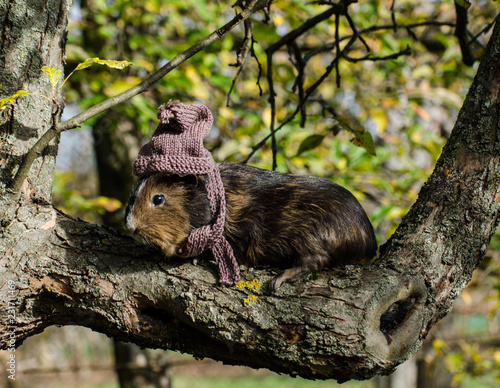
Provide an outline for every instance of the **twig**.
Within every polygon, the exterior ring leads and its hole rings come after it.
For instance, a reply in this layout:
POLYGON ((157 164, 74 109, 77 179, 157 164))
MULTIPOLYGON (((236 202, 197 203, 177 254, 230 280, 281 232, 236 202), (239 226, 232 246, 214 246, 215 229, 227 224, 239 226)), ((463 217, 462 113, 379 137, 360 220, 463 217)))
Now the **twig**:
POLYGON ((262 66, 255 52, 254 48, 254 44, 257 43, 252 37, 251 51, 251 55, 255 60, 257 64, 258 68, 258 72, 256 84, 258 86, 259 90, 259 96, 262 96, 263 94, 263 90, 260 83, 260 79, 262 74, 262 66))
MULTIPOLYGON (((293 86, 292 87, 292 91, 295 91, 296 87, 298 90, 298 96, 301 101, 304 97, 305 63, 302 58, 302 54, 296 41, 292 41, 288 46, 290 51, 290 60, 291 62, 297 70, 298 73, 293 86)), ((307 116, 305 106, 301 110, 301 126, 304 127, 307 116)))
POLYGON ((238 78, 242 72, 246 61, 247 56, 253 42, 253 34, 252 27, 250 18, 244 21, 245 33, 245 37, 239 50, 237 56, 237 60, 235 64, 229 65, 239 67, 237 72, 232 81, 232 83, 227 95, 226 107, 229 107, 230 99, 231 94, 234 87, 238 78))
POLYGON ((455 35, 458 39, 462 54, 462 61, 465 65, 469 66, 473 65, 475 61, 474 54, 470 45, 469 46, 468 37, 467 26, 468 22, 467 9, 461 6, 455 1, 455 8, 457 17, 456 22, 455 35))
POLYGON ((276 109, 275 99, 274 84, 272 73, 272 54, 270 51, 267 55, 267 78, 269 89, 269 97, 268 101, 271 107, 270 135, 272 142, 272 152, 273 156, 272 169, 275 170, 277 166, 277 147, 274 127, 275 123, 276 109))
POLYGON ((309 30, 321 22, 329 18, 333 15, 342 12, 344 8, 339 5, 335 5, 330 8, 322 13, 315 16, 309 19, 305 22, 298 28, 290 32, 285 35, 279 40, 271 45, 265 50, 267 54, 275 52, 290 42, 295 40, 309 30))
POLYGON ((362 36, 358 31, 356 27, 354 22, 348 12, 346 10, 345 16, 353 32, 353 35, 357 37, 363 44, 368 52, 372 51, 371 50, 368 44, 362 36))
MULTIPOLYGON (((337 4, 333 4, 332 7, 320 14, 309 19, 298 28, 290 32, 284 36, 278 41, 269 46, 265 51, 267 56, 267 78, 270 96, 269 97, 269 101, 271 108, 270 136, 272 141, 273 167, 273 171, 277 166, 277 145, 275 135, 276 130, 274 128, 276 116, 276 108, 274 86, 272 71, 272 60, 274 53, 282 47, 295 41, 298 37, 303 35, 307 31, 323 21, 335 14, 344 13, 348 4, 352 2, 351 0, 346 0, 345 2, 337 4)), ((301 110, 303 104, 299 106, 301 110)))
POLYGON ((304 97, 298 104, 294 112, 288 115, 281 123, 278 127, 274 128, 274 124, 272 127, 272 132, 268 135, 258 143, 252 147, 252 149, 243 162, 244 164, 248 162, 255 153, 258 150, 272 137, 282 128, 294 119, 301 110, 303 105, 307 102, 312 94, 317 88, 331 73, 335 67, 337 62, 338 62, 345 52, 349 51, 351 47, 357 39, 355 36, 351 36, 350 40, 342 50, 340 56, 336 56, 329 65, 326 70, 324 74, 313 84, 305 90, 304 97))
POLYGON ((244 9, 226 24, 198 42, 185 51, 180 53, 164 66, 149 76, 137 85, 131 88, 126 91, 108 99, 91 107, 70 119, 50 128, 27 153, 20 167, 11 183, 10 189, 18 193, 22 184, 27 175, 32 164, 35 159, 43 150, 49 142, 61 132, 78 127, 85 121, 94 116, 147 90, 162 78, 181 64, 188 59, 221 38, 232 29, 248 18, 255 12, 262 8, 268 2, 261 0, 253 0, 249 2, 248 7, 244 9))
MULTIPOLYGON (((444 26, 455 27, 457 23, 449 22, 443 22, 432 20, 428 20, 430 21, 416 23, 406 24, 400 24, 395 27, 399 28, 406 28, 404 29, 428 26, 444 26)), ((304 60, 307 61, 314 56, 326 51, 330 51, 335 48, 336 42, 331 42, 329 43, 311 50, 304 56, 304 60)), ((395 26, 391 24, 386 25, 374 26, 358 31, 357 35, 360 36, 368 33, 391 29, 395 26)), ((351 39, 351 38, 357 34, 353 34, 347 35, 340 38, 340 41, 351 39)))
POLYGON ((409 36, 413 39, 417 41, 419 40, 416 34, 413 30, 412 27, 407 27, 406 29, 409 36))
MULTIPOLYGON (((266 49, 268 61, 268 72, 267 77, 270 94, 269 100, 271 107, 271 129, 269 135, 253 146, 243 163, 247 163, 256 152, 271 138, 273 143, 273 169, 275 164, 276 154, 275 134, 284 126, 293 120, 299 112, 304 116, 304 106, 318 86, 328 77, 332 70, 337 68, 341 57, 353 62, 364 61, 374 61, 394 59, 402 55, 410 55, 410 47, 396 53, 383 57, 366 56, 361 58, 351 58, 346 54, 358 38, 369 52, 371 50, 362 35, 367 33, 390 29, 396 30, 402 28, 409 30, 416 27, 429 26, 449 26, 453 27, 457 24, 450 22, 443 22, 432 20, 404 25, 397 24, 394 17, 391 24, 387 25, 374 26, 361 30, 357 30, 345 7, 349 2, 337 4, 325 1, 316 3, 328 4, 335 6, 308 20, 298 28, 290 32, 266 49), (286 117, 279 126, 275 127, 276 110, 275 103, 274 82, 272 76, 272 55, 284 45, 286 45, 293 50, 296 61, 291 63, 298 69, 300 75, 310 58, 322 52, 337 49, 337 55, 320 78, 304 92, 299 89, 300 99, 295 111, 286 117), (313 50, 302 56, 300 50, 295 41, 300 36, 320 22, 334 15, 345 15, 354 34, 339 38, 337 31, 335 41, 313 50), (344 48, 340 50, 340 42, 350 39, 344 48), (299 54, 301 59, 300 66, 297 61, 299 54)), ((299 86, 301 81, 297 78, 293 87, 299 86)), ((341 80, 337 69, 337 83, 341 80)))
POLYGON ((480 36, 487 33, 494 25, 497 19, 495 17, 495 20, 490 23, 487 24, 480 32, 475 35, 472 36, 468 44, 471 45, 474 43, 477 43, 480 47, 484 49, 485 47, 482 43, 478 41, 479 36, 480 36))
POLYGON ((395 1, 397 0, 393 0, 390 9, 391 15, 391 19, 393 26, 393 30, 395 34, 397 31, 397 26, 398 26, 396 21, 395 14, 395 1))
MULTIPOLYGON (((339 57, 341 51, 340 46, 339 29, 340 19, 339 15, 336 15, 335 22, 335 38, 336 46, 335 44, 336 49, 337 57, 339 57)), ((336 79, 336 84, 337 88, 340 88, 340 82, 339 61, 335 61, 336 79)), ((357 37, 356 33, 353 35, 357 37)))
POLYGON ((330 74, 332 70, 336 67, 340 58, 344 56, 346 52, 348 52, 357 39, 357 36, 352 36, 348 43, 347 43, 338 56, 337 55, 326 69, 325 73, 313 84, 306 89, 305 94, 305 100, 300 102, 301 104, 305 102, 312 94, 317 88, 330 74))
POLYGON ((343 55, 343 58, 352 63, 356 63, 362 61, 380 61, 387 60, 396 59, 400 56, 405 55, 411 55, 411 50, 409 46, 408 46, 403 50, 399 50, 401 51, 386 56, 380 57, 376 57, 369 55, 359 58, 354 58, 350 57, 346 54, 343 55))

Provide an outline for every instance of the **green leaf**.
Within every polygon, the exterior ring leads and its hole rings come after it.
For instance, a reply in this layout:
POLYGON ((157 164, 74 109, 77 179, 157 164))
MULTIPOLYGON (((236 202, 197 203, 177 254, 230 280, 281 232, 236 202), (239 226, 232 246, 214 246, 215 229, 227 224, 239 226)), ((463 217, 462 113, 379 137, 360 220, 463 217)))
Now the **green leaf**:
POLYGON ((311 150, 319 146, 322 142, 325 136, 321 135, 310 135, 302 141, 299 147, 299 149, 296 155, 297 156, 301 155, 302 153, 306 151, 311 150))
POLYGON ((106 60, 97 57, 93 58, 88 58, 77 66, 74 71, 81 70, 89 67, 96 63, 99 64, 118 69, 122 69, 133 64, 133 63, 128 61, 106 60))
POLYGON ((368 153, 375 156, 376 154, 375 148, 371 134, 359 123, 352 121, 347 120, 345 117, 339 115, 333 117, 343 129, 353 134, 354 138, 351 140, 354 145, 364 148, 368 153))
POLYGON ((53 67, 44 66, 40 69, 45 73, 46 73, 52 86, 53 90, 57 85, 61 77, 62 73, 62 69, 60 69, 53 67))
POLYGON ((91 65, 96 62, 92 60, 95 59, 99 59, 97 58, 87 58, 85 61, 77 65, 77 67, 73 70, 75 71, 84 69, 91 66, 91 65))
POLYGON ((471 4, 468 0, 455 0, 455 3, 463 8, 465 8, 467 11, 470 8, 471 4))
POLYGON ((2 99, 0 99, 0 110, 4 109, 5 106, 14 102, 14 100, 18 97, 27 95, 30 92, 23 90, 18 90, 16 93, 8 97, 6 97, 2 99))
POLYGON ((376 155, 375 147, 373 141, 373 139, 370 133, 365 131, 366 132, 355 132, 355 137, 351 140, 353 144, 357 145, 356 146, 364 148, 368 153, 374 156, 376 155))

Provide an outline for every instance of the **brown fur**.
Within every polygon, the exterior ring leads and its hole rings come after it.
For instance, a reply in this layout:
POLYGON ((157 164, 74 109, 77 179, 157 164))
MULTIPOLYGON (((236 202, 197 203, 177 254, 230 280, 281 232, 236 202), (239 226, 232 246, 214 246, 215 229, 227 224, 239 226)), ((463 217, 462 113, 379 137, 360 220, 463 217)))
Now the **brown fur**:
MULTIPOLYGON (((221 163, 220 170, 226 193, 227 207, 225 230, 224 234, 233 249, 239 263, 251 266, 268 265, 285 269, 273 279, 269 287, 275 291, 283 282, 307 272, 319 271, 326 266, 337 266, 367 262, 375 256, 377 247, 373 229, 364 211, 352 194, 340 186, 330 181, 315 177, 284 174, 232 163, 221 163)), ((147 241, 159 247, 168 256, 175 256, 180 244, 184 243, 192 229, 209 223, 211 218, 209 203, 206 197, 205 177, 184 176, 186 177, 166 173, 153 175, 140 181, 131 196, 126 216, 127 226, 140 241, 147 241), (151 199, 158 193, 163 194, 167 200, 164 205, 157 207, 152 206, 151 199)))
POLYGON ((176 256, 178 247, 187 240, 190 232, 195 228, 193 224, 203 225, 210 222, 210 217, 209 202, 199 195, 197 199, 200 205, 192 209, 198 214, 193 214, 185 209, 192 207, 197 184, 195 179, 183 179, 176 175, 167 174, 155 174, 139 181, 137 187, 140 191, 136 197, 132 196, 128 208, 134 208, 131 214, 127 209, 127 226, 136 239, 144 243, 150 243, 160 248, 167 257, 176 256), (151 200, 154 196, 160 194, 165 196, 165 204, 154 208, 151 200), (198 217, 198 223, 193 219, 198 217), (196 212, 200 207, 201 211, 196 212))

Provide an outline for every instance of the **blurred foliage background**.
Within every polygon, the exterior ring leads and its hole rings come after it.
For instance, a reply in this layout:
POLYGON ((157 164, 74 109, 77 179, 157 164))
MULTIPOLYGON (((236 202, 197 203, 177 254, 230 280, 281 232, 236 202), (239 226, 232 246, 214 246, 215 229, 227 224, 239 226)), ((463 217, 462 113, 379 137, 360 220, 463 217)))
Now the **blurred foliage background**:
MULTIPOLYGON (((133 182, 131 165, 140 147, 157 127, 156 108, 170 99, 207 104, 214 116, 214 126, 206 145, 218 161, 231 160, 286 172, 324 176, 350 189, 365 207, 374 225, 380 245, 386 241, 414 201, 441 152, 477 68, 477 60, 472 66, 463 64, 463 52, 455 35, 458 9, 453 0, 415 2, 410 0, 342 2, 348 11, 344 15, 328 17, 316 24, 311 22, 335 5, 328 1, 276 0, 265 10, 171 72, 152 89, 88 121, 82 129, 63 134, 54 189, 54 200, 62 210, 76 217, 121 228, 124 208, 133 182), (308 27, 294 39, 289 38, 304 25, 308 27)), ((178 54, 231 19, 240 8, 227 1, 178 0, 79 0, 72 9, 66 51, 66 75, 88 57, 130 61, 135 65, 119 71, 97 65, 73 74, 65 86, 66 118, 133 86, 178 54)), ((168 386, 183 387, 225 386, 221 376, 209 386, 211 380, 194 370, 204 364, 170 352, 130 350, 80 328, 52 329, 27 341, 19 350, 21 362, 19 388, 30 375, 29 386, 118 386, 147 386, 168 386), (184 363, 191 365, 176 374, 174 367, 184 363), (102 381, 95 378, 102 369, 109 372, 102 381), (112 374, 116 359, 119 380, 112 374), (129 375, 123 373, 125 364, 131 366, 129 375)), ((500 238, 497 233, 483 262, 451 314, 439 323, 415 358, 420 382, 446 378, 440 386, 497 386, 500 381, 500 238)), ((479 59, 489 36, 490 28, 498 11, 498 1, 480 0, 468 2, 468 47, 475 60, 479 59)), ((278 387, 332 387, 334 382, 314 383, 265 373, 238 380, 238 387, 247 384, 278 387)), ((378 380, 343 386, 360 387, 390 386, 378 380)), ((233 372, 221 367, 221 373, 235 383, 233 372)))

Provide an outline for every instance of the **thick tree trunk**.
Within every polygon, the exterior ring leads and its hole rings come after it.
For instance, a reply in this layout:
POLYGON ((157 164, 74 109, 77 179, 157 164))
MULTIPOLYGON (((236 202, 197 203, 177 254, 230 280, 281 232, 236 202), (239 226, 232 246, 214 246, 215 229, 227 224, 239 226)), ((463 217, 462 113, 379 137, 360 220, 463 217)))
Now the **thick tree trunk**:
MULTIPOLYGON (((430 327, 448 311, 453 301, 469 280, 498 224, 500 205, 500 29, 497 25, 452 134, 432 175, 422 190, 418 200, 391 239, 381 250, 380 258, 374 265, 327 271, 282 286, 276 295, 269 294, 265 287, 273 271, 248 269, 242 271, 243 279, 250 282, 242 288, 219 286, 213 262, 195 266, 190 263, 167 263, 161 255, 112 230, 72 219, 56 211, 50 204, 50 174, 54 161, 52 152, 42 154, 32 169, 19 201, 8 202, 8 196, 2 195, 0 282, 3 307, 0 316, 4 329, 0 335, 0 349, 10 348, 51 325, 78 324, 102 332, 119 340, 136 342, 139 346, 179 350, 199 356, 311 378, 362 379, 390 372, 419 348, 430 327)), ((62 48, 42 51, 47 39, 62 44, 67 1, 50 2, 33 17, 37 20, 46 14, 45 26, 55 23, 51 32, 36 28, 20 17, 20 6, 3 5, 1 19, 6 21, 1 32, 3 54, 15 52, 22 42, 37 41, 31 54, 41 58, 26 64, 5 59, 1 69, 0 80, 14 91, 20 86, 6 80, 10 74, 26 79, 25 90, 41 83, 42 76, 34 67, 61 65, 62 48), (60 10, 57 18, 48 10, 60 10)), ((50 107, 34 103, 26 97, 16 103, 7 119, 2 146, 6 170, 1 177, 5 186, 28 146, 50 126, 50 107), (26 116, 32 119, 45 117, 44 121, 23 124, 19 115, 30 109, 26 116)))
POLYGON ((490 241, 499 223, 500 193, 500 24, 497 17, 497 23, 485 54, 459 114, 453 131, 432 174, 420 192, 418 199, 387 244, 381 248, 380 253, 384 266, 406 274, 413 273, 424 279, 429 292, 427 303, 429 316, 423 329, 424 337, 431 327, 449 311, 453 302, 471 278, 473 272, 484 256, 490 241))
MULTIPOLYGON (((26 96, 18 99, 15 104, 9 106, 1 112, 0 123, 0 188, 5 189, 18 168, 23 157, 45 131, 51 127, 54 120, 58 120, 62 109, 62 99, 60 95, 56 99, 61 108, 52 103, 52 87, 47 76, 41 69, 45 66, 62 69, 66 36, 67 17, 71 1, 67 0, 49 0, 45 2, 23 2, 3 1, 0 5, 0 75, 1 95, 5 97, 13 94, 19 89, 31 92, 26 96)), ((37 158, 25 183, 24 192, 49 201, 51 197, 54 164, 57 153, 57 143, 53 142, 43 150, 43 157, 37 158)), ((0 211, 10 212, 14 208, 7 203, 0 211)))

